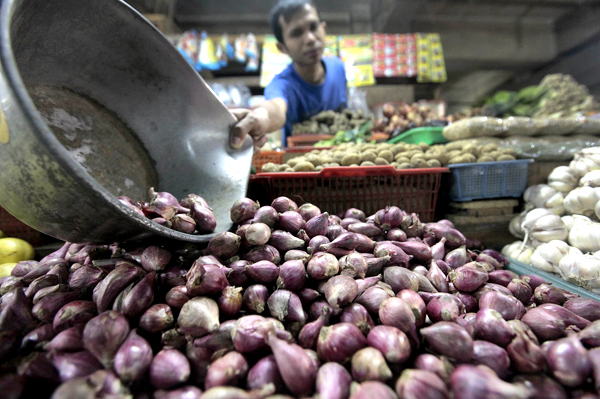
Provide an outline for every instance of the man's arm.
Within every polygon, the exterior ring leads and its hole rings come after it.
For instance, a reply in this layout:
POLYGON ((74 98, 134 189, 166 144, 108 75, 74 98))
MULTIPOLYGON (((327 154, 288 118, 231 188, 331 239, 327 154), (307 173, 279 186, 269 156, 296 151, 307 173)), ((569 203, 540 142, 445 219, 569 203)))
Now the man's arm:
POLYGON ((248 134, 253 138, 255 148, 261 148, 268 140, 267 134, 276 130, 284 126, 286 119, 287 105, 284 99, 279 98, 275 98, 264 102, 252 110, 240 109, 231 110, 233 114, 237 117, 239 122, 232 128, 230 136, 230 145, 234 148, 239 148, 248 134))

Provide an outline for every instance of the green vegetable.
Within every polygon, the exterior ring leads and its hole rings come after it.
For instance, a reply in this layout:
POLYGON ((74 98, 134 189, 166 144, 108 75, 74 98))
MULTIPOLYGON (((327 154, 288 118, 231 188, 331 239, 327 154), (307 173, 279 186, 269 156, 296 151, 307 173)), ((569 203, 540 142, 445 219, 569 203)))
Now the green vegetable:
POLYGON ((339 145, 343 143, 348 143, 353 142, 358 144, 366 142, 366 138, 367 134, 371 131, 372 124, 372 120, 368 120, 359 127, 354 129, 339 131, 334 135, 334 138, 330 139, 322 140, 314 144, 315 147, 326 147, 339 145))

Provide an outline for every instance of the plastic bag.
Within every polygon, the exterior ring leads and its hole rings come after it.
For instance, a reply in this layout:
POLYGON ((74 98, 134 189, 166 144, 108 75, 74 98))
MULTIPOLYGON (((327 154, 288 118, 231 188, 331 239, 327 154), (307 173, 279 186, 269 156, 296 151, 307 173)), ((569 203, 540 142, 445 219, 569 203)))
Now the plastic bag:
POLYGON ((363 111, 364 115, 372 115, 372 113, 366 99, 366 90, 355 87, 349 87, 347 94, 347 103, 348 109, 356 111, 361 110, 363 111))

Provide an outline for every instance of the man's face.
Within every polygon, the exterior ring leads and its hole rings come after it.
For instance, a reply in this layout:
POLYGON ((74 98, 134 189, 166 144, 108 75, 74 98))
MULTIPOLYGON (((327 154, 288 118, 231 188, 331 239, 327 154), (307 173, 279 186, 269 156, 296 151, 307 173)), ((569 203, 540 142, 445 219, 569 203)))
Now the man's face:
POLYGON ((284 44, 278 42, 278 48, 283 52, 289 55, 295 63, 302 65, 309 65, 321 62, 324 46, 325 29, 326 23, 320 21, 316 10, 311 5, 306 5, 294 14, 289 22, 286 22, 281 15, 279 20, 282 30, 284 44))

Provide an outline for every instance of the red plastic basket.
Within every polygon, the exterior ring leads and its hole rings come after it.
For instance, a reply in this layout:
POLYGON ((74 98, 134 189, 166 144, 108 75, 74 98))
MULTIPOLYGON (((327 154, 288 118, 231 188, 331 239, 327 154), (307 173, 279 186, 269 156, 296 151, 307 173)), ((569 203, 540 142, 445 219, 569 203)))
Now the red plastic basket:
POLYGON ((13 237, 22 239, 28 242, 35 247, 43 245, 53 240, 52 238, 30 227, 13 216, 4 209, 5 208, 0 207, 0 230, 4 233, 5 237, 13 237))
POLYGON ((435 212, 442 174, 450 172, 448 168, 437 168, 397 170, 391 166, 368 166, 366 167, 346 167, 326 168, 318 172, 276 173, 263 173, 252 176, 250 180, 251 188, 250 192, 261 193, 263 203, 281 196, 289 197, 299 204, 309 202, 332 214, 339 214, 352 207, 363 210, 367 214, 372 214, 388 205, 395 205, 408 212, 418 213, 422 222, 434 221, 435 212))
POLYGON ((283 155, 285 154, 285 151, 261 151, 258 153, 254 154, 252 164, 256 169, 256 173, 260 173, 262 166, 267 163, 271 162, 277 164, 281 164, 283 159, 283 155))
POLYGON ((286 150, 287 153, 307 153, 312 151, 315 150, 321 151, 322 150, 328 150, 334 148, 333 146, 318 147, 310 146, 296 146, 292 147, 287 147, 286 150))

